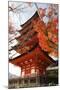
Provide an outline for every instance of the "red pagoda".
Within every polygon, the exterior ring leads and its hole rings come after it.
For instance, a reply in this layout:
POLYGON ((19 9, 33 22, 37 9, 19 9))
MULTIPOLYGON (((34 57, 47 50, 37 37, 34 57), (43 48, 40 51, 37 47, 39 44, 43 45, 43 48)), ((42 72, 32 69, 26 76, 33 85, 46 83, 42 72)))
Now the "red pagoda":
POLYGON ((44 81, 45 83, 46 75, 46 68, 51 65, 55 65, 57 63, 48 55, 47 51, 46 53, 43 49, 41 49, 39 42, 39 40, 37 36, 38 32, 37 33, 35 29, 34 31, 34 27, 33 25, 34 21, 40 20, 39 16, 38 16, 37 12, 36 12, 33 17, 30 18, 27 22, 22 25, 20 26, 22 26, 22 30, 21 30, 18 32, 22 35, 18 37, 15 39, 19 42, 18 45, 14 46, 13 48, 16 52, 20 53, 20 56, 17 57, 13 59, 9 59, 9 63, 15 64, 17 66, 21 67, 21 77, 19 78, 19 82, 20 86, 18 87, 27 87, 27 85, 32 86, 42 86, 41 85, 44 81), (31 83, 35 83, 32 85, 31 83), (30 80, 31 82, 30 84, 30 80))

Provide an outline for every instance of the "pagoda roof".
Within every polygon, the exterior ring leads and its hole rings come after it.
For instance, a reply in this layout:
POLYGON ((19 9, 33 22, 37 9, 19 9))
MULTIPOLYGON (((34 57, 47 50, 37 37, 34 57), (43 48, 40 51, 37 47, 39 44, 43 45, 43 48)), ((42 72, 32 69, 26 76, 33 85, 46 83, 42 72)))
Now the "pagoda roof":
POLYGON ((23 62, 27 61, 29 63, 32 58, 32 60, 33 64, 34 62, 38 62, 44 66, 47 65, 45 66, 49 66, 51 64, 57 63, 50 57, 49 57, 47 53, 41 50, 41 49, 38 44, 34 49, 28 52, 17 57, 13 59, 10 59, 9 62, 18 66, 21 66, 21 63, 24 63, 25 66, 25 63, 23 62))
POLYGON ((27 32, 27 30, 29 26, 31 29, 32 26, 31 21, 35 19, 39 18, 38 12, 36 11, 34 15, 27 21, 25 23, 21 25, 22 28, 19 32, 23 34, 26 30, 27 32), (28 26, 28 27, 27 27, 27 26, 28 26))

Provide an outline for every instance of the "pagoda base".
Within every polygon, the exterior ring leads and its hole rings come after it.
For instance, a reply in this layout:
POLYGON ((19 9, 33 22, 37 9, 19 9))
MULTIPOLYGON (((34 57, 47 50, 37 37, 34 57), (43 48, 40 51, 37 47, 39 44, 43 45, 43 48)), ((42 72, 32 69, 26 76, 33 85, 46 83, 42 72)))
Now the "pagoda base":
POLYGON ((9 89, 12 88, 24 88, 27 87, 25 88, 32 87, 36 87, 45 86, 46 82, 46 76, 32 76, 30 77, 26 77, 15 79, 13 79, 9 80, 9 89))

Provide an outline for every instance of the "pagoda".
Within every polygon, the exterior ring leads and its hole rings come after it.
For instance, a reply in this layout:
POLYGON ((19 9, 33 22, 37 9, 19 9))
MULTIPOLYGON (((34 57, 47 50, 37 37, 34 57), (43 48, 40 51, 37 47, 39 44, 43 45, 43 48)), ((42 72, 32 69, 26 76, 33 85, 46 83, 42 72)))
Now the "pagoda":
POLYGON ((39 44, 39 41, 37 36, 37 32, 34 30, 33 25, 33 21, 38 19, 40 20, 38 13, 36 12, 27 22, 22 25, 20 26, 22 26, 22 30, 19 31, 20 35, 21 34, 20 36, 15 38, 19 43, 15 46, 13 48, 16 52, 20 54, 19 56, 12 59, 9 59, 9 63, 11 63, 15 65, 20 67, 21 69, 21 77, 19 79, 20 82, 19 83, 20 86, 18 87, 27 87, 27 85, 30 86, 39 86, 44 82, 46 82, 46 69, 48 66, 56 64, 56 63, 48 54, 48 53, 42 50, 39 44), (33 85, 31 84, 34 83, 33 85))

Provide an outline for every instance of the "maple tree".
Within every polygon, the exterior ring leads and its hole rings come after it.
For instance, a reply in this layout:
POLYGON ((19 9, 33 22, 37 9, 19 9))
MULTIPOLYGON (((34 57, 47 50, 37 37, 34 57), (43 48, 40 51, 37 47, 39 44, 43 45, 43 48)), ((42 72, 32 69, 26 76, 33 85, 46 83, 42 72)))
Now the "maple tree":
POLYGON ((58 28, 57 30, 56 26, 58 23, 58 21, 56 17, 54 20, 54 18, 48 22, 47 27, 45 24, 42 20, 37 19, 37 20, 32 21, 34 30, 37 32, 38 32, 37 35, 39 42, 39 44, 42 49, 43 50, 47 52, 52 54, 54 56, 58 56, 58 52, 57 48, 58 44, 58 28))

